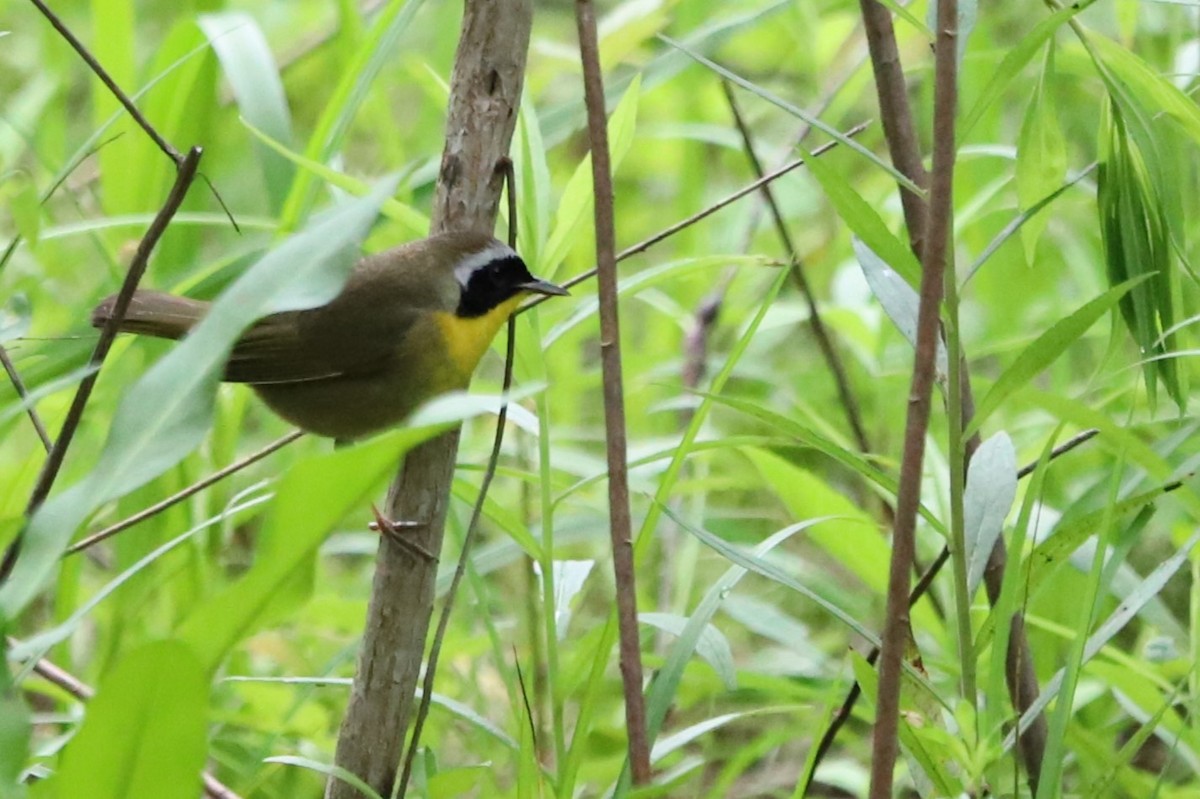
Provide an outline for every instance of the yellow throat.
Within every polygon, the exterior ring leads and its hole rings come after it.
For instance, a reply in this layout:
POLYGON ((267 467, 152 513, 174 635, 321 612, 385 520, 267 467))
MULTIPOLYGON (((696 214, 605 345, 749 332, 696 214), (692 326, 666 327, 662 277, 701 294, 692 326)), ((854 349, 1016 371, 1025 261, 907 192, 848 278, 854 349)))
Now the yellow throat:
POLYGON ((435 317, 442 334, 449 359, 466 378, 472 374, 500 328, 509 319, 525 295, 525 291, 497 305, 482 316, 468 318, 460 317, 453 313, 436 312, 435 317))

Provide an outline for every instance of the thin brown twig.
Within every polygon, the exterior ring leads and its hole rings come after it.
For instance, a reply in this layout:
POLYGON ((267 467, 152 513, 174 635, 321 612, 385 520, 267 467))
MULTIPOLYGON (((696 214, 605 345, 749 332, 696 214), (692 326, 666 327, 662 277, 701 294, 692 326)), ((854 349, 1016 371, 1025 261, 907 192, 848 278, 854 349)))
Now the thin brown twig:
MULTIPOLYGON (((834 380, 842 408, 860 452, 871 452, 871 447, 862 422, 858 401, 851 388, 845 367, 821 315, 814 293, 809 283, 802 263, 789 230, 770 186, 765 184, 761 189, 762 198, 770 213, 778 236, 788 259, 791 275, 808 308, 810 329, 834 380)), ((765 173, 754 147, 753 137, 737 103, 736 97, 728 81, 722 81, 721 85, 728 105, 742 140, 744 151, 755 175, 761 179, 765 173)))
POLYGON ((44 448, 48 453, 52 448, 53 444, 36 408, 30 400, 29 393, 26 386, 4 346, 0 343, 0 362, 3 366, 21 402, 25 404, 26 412, 44 448))
POLYGON ((42 0, 31 0, 49 22, 87 64, 158 148, 172 160, 180 171, 184 170, 186 157, 177 150, 161 136, 98 61, 74 34, 42 0))
MULTIPOLYGON (((927 186, 928 178, 921 155, 891 17, 892 12, 877 0, 860 0, 861 12, 873 70, 885 139, 893 163, 898 170, 919 187, 927 186)), ((923 250, 923 228, 926 216, 925 198, 901 186, 901 201, 913 251, 920 256, 923 250)))
MULTIPOLYGON (((40 658, 34 663, 32 670, 52 684, 60 688, 73 697, 83 702, 90 701, 95 695, 95 690, 90 686, 46 658, 40 658)), ((238 795, 209 772, 204 770, 202 777, 205 793, 208 799, 239 799, 238 795)), ((8 637, 9 646, 18 645, 17 639, 8 637)))
MULTIPOLYGON (((796 159, 756 180, 696 213, 667 227, 655 234, 617 253, 614 260, 618 263, 643 252, 673 235, 708 217, 738 200, 757 192, 764 186, 804 165, 806 159, 796 159)), ((571 288, 597 275, 598 269, 592 268, 564 282, 562 287, 571 288)), ((847 137, 856 136, 868 127, 869 122, 863 122, 852 127, 843 134, 847 137)), ((812 156, 817 157, 838 145, 837 140, 813 149, 812 156)), ((538 297, 528 302, 519 309, 518 313, 524 312, 546 301, 547 297, 538 297)))
MULTIPOLYGON (((113 307, 112 315, 102 329, 89 362, 91 371, 80 383, 63 423, 59 435, 49 453, 27 504, 26 515, 31 516, 48 496, 58 475, 98 376, 99 370, 109 351, 126 313, 134 292, 147 268, 150 255, 180 206, 195 176, 202 153, 201 147, 192 147, 180 165, 174 183, 164 203, 139 243, 113 307)), ((0 584, 5 581, 13 568, 21 548, 23 536, 19 533, 17 538, 10 544, 0 565, 0 584)))
MULTIPOLYGON (((817 768, 831 749, 838 734, 850 717, 861 694, 861 685, 855 680, 815 747, 812 766, 801 794, 807 793, 817 768)), ((912 608, 927 593, 933 582, 950 557, 950 550, 945 546, 937 557, 921 575, 913 587, 908 599, 908 607, 912 608)), ((1076 448, 1097 435, 1100 431, 1094 427, 1081 432, 1053 449, 1046 460, 1052 461, 1076 448)), ((1016 474, 1019 480, 1033 473, 1041 459, 1032 461, 1019 469, 1016 474)), ((865 659, 873 666, 878 658, 880 650, 878 646, 873 646, 865 659)))
POLYGON ((911 573, 915 555, 915 527, 919 505, 924 451, 932 403, 932 390, 936 369, 936 354, 940 336, 940 308, 947 263, 947 249, 952 227, 953 179, 955 156, 955 115, 957 103, 957 0, 939 0, 937 9, 932 172, 925 225, 915 359, 909 397, 888 582, 885 622, 882 637, 869 795, 871 799, 891 799, 897 753, 901 682, 904 652, 911 630, 908 602, 911 573))
MULTIPOLYGON (((508 413, 508 395, 512 386, 515 357, 515 317, 510 316, 507 325, 505 364, 502 382, 502 402, 498 414, 492 448, 472 513, 427 658, 421 696, 399 784, 399 796, 404 798, 410 780, 424 725, 429 713, 440 654, 461 581, 465 575, 478 530, 488 492, 496 472, 503 442, 508 413)), ((504 174, 507 186, 509 228, 508 237, 509 246, 515 249, 517 238, 517 217, 515 181, 512 161, 506 155, 496 168, 504 174)))
POLYGON ((636 575, 633 556, 626 442, 627 429, 625 416, 620 345, 612 179, 602 79, 594 8, 589 0, 577 0, 575 5, 593 175, 595 232, 600 324, 600 348, 605 418, 609 506, 619 637, 619 657, 625 697, 625 714, 632 779, 635 785, 648 785, 651 775, 642 680, 642 669, 636 595, 636 575))
POLYGON ((246 468, 303 436, 303 431, 295 430, 273 442, 164 499, 75 543, 66 550, 64 557, 87 549, 158 514, 229 476, 246 468))

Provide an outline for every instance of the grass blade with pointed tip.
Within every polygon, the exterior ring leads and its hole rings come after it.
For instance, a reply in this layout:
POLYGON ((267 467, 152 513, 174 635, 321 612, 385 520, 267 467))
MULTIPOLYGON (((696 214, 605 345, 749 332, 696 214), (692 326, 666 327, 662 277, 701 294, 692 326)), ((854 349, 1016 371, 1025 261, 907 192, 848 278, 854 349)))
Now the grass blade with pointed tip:
POLYGON ((999 407, 1006 398, 1023 386, 1057 359, 1068 346, 1079 338, 1134 286, 1144 280, 1144 276, 1120 283, 1087 303, 1063 319, 1053 325, 1025 348, 1013 363, 999 377, 988 392, 978 403, 975 416, 964 431, 964 436, 969 436, 978 431, 987 417, 999 407))

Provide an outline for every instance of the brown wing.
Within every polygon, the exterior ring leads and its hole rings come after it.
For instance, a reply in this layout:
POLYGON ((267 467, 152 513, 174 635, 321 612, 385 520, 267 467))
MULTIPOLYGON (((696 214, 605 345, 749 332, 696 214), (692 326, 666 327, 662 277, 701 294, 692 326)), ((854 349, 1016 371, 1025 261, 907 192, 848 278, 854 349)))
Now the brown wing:
POLYGON ((226 366, 225 381, 255 384, 272 384, 313 381, 348 376, 363 376, 379 372, 391 362, 404 333, 411 325, 417 313, 394 308, 385 314, 353 314, 331 313, 329 307, 303 311, 274 314, 256 322, 235 344, 226 366))
POLYGON ((341 293, 326 306, 308 310, 279 313, 260 320, 239 339, 228 362, 225 380, 260 384, 310 381, 375 374, 394 362, 402 341, 421 314, 436 310, 453 311, 458 304, 460 289, 452 271, 433 259, 430 240, 423 240, 360 260, 341 293))

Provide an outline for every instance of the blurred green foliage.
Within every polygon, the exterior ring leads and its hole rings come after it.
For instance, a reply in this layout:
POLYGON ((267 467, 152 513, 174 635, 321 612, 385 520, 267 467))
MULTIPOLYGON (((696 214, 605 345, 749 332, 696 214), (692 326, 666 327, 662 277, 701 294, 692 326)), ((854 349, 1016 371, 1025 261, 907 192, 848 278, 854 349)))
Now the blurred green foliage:
MULTIPOLYGON (((1139 611, 1079 672, 1069 722, 1059 736, 1064 796, 1190 796, 1200 768, 1196 562, 1175 556, 1200 519, 1191 476, 1200 453, 1190 409, 1197 112, 1192 99, 1200 45, 1189 6, 1125 1, 1057 12, 1016 5, 983 7, 963 51, 953 254, 964 283, 958 324, 977 398, 991 397, 981 433, 1007 433, 1022 463, 1082 428, 1099 427, 1100 436, 1021 483, 1004 535, 1017 537, 1009 600, 1026 610, 1037 672, 1043 685, 1123 599, 1139 611), (1104 564, 1039 542, 1056 528, 1117 555, 1104 564), (1111 283, 1154 272, 1115 314, 1111 283), (1141 580, 1163 561, 1181 571, 1174 579, 1141 580), (1017 233, 1011 223, 1036 207, 1038 214, 1017 233), (1172 402, 1152 402, 1158 380, 1172 402)), ((795 796, 811 748, 864 663, 856 654, 881 625, 890 517, 913 351, 865 280, 851 234, 907 279, 912 268, 886 253, 906 241, 894 178, 842 146, 821 157, 820 183, 802 168, 772 185, 864 421, 870 452, 858 452, 827 364, 810 334, 808 306, 776 265, 789 261, 758 198, 751 196, 622 263, 622 339, 639 567, 644 662, 672 679, 649 692, 662 724, 654 759, 663 796, 795 796), (700 338, 697 313, 720 291, 719 316, 700 338)), ((0 796, 20 796, 15 770, 65 774, 28 793, 37 796, 92 772, 83 750, 117 737, 128 712, 160 713, 129 676, 158 668, 190 678, 173 696, 207 730, 209 769, 245 798, 320 797, 352 675, 377 543, 363 495, 381 496, 396 441, 366 445, 356 468, 325 442, 305 439, 62 565, 53 585, 7 629, 21 642, 71 620, 46 654, 104 692, 147 700, 97 706, 96 716, 12 657, 33 726, 10 698, 0 702, 0 796), (285 542, 266 495, 314 479, 339 517, 317 556, 264 583, 291 599, 193 652, 162 639, 204 640, 192 612, 240 589, 285 542), (225 654, 202 702, 189 675, 225 654)), ((236 232, 207 183, 198 182, 153 257, 145 285, 212 299, 288 233, 308 229, 314 216, 392 174, 400 185, 365 244, 375 251, 421 235, 438 169, 459 2, 155 2, 73 0, 55 8, 175 148, 204 147, 201 170, 242 228, 236 232)), ((519 317, 517 386, 546 386, 516 409, 470 576, 445 645, 417 788, 425 796, 600 796, 619 781, 625 748, 619 674, 605 625, 613 606, 594 283, 519 317)), ((829 141, 763 97, 774 95, 841 130, 874 119, 856 141, 883 158, 885 151, 857 2, 627 0, 602 4, 601 42, 614 138, 618 248, 632 245, 749 183, 754 177, 716 74, 656 36, 661 33, 731 70, 753 87, 734 91, 768 169, 829 141)), ((117 286, 136 243, 167 192, 174 170, 31 4, 0 0, 0 242, 22 237, 0 272, 0 336, 53 435, 93 342, 88 310, 117 286)), ((548 276, 566 279, 592 267, 591 204, 572 4, 538 1, 515 155, 522 252, 548 276)), ((983 709, 976 718, 963 697, 948 574, 912 614, 926 672, 906 687, 906 781, 918 789, 1028 791, 1006 736, 1011 718, 985 596, 973 597, 983 709)), ((178 464, 93 513, 78 535, 108 526, 223 467, 288 431, 241 387, 221 387, 209 435, 178 464)), ((89 476, 121 399, 170 344, 120 339, 108 360, 57 487, 59 492, 89 476)), ((44 453, 11 385, 0 383, 0 544, 13 538, 44 453)), ((869 767, 871 702, 863 700, 818 770, 811 796, 863 795, 869 767)), ((946 419, 936 402, 918 543, 923 565, 941 550, 949 517, 946 419)), ((440 586, 445 588, 490 443, 492 418, 466 424, 440 586)), ((928 152, 932 60, 927 30, 895 21, 921 141, 928 152)), ((482 366, 474 390, 496 392, 502 370, 499 348, 482 366)), ((182 747, 177 768, 195 769, 182 747)))

